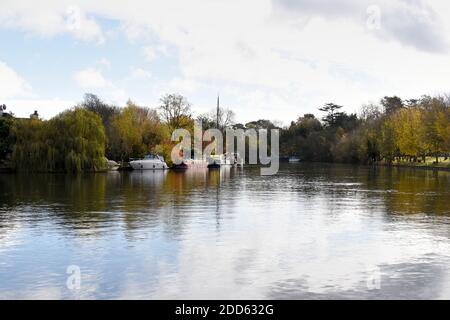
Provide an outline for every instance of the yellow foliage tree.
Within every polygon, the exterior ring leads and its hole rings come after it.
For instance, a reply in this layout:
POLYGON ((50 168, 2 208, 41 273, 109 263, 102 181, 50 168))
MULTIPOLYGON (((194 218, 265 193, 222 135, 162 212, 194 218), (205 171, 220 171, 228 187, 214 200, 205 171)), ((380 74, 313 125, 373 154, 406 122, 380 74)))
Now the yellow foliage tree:
POLYGON ((425 135, 424 128, 422 124, 424 119, 422 110, 418 108, 413 108, 409 109, 401 109, 394 114, 392 119, 393 121, 396 142, 402 155, 412 157, 423 156, 426 152, 428 148, 425 141, 425 135))

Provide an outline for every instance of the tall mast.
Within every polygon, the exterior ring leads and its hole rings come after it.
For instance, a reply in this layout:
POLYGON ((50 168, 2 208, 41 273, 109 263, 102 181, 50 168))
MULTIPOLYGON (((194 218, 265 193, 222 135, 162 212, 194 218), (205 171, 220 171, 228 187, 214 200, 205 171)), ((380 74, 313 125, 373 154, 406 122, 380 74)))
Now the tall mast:
POLYGON ((218 94, 217 101, 217 106, 216 121, 216 126, 218 130, 219 128, 219 103, 220 103, 219 99, 219 95, 218 94))

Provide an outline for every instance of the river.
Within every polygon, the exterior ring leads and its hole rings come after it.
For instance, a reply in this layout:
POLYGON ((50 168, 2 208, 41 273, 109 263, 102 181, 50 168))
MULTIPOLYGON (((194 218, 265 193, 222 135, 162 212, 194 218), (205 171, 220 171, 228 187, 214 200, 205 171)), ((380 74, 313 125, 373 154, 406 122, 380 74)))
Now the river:
POLYGON ((258 168, 251 167, 219 170, 189 170, 185 172, 115 172, 79 175, 38 174, 34 175, 0 174, 0 299, 342 299, 363 299, 450 298, 450 173, 400 168, 377 168, 340 165, 299 163, 282 165, 276 176, 260 176, 258 168), (79 282, 71 282, 75 273, 79 282))

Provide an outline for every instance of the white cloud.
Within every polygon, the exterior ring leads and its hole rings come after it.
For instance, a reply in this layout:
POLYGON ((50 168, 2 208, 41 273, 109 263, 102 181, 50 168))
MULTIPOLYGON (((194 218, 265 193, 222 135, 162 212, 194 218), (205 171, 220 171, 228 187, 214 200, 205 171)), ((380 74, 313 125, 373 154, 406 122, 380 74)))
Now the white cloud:
MULTIPOLYGON (((206 84, 218 91, 225 86, 235 88, 244 96, 270 91, 274 103, 284 102, 281 106, 267 106, 274 115, 286 113, 285 119, 292 118, 303 112, 315 111, 319 105, 332 100, 347 105, 349 111, 354 111, 362 103, 380 98, 384 94, 402 93, 408 96, 415 96, 448 87, 450 81, 443 76, 450 68, 447 55, 433 55, 433 45, 427 51, 405 38, 410 33, 422 28, 427 32, 424 37, 435 43, 444 43, 448 37, 441 18, 437 24, 425 18, 433 12, 437 15, 445 4, 441 1, 432 1, 421 6, 395 1, 382 1, 382 11, 388 20, 384 21, 386 30, 377 35, 366 28, 366 2, 346 1, 335 4, 328 1, 294 1, 309 10, 292 10, 290 14, 281 13, 276 9, 280 1, 238 1, 216 2, 195 0, 188 4, 168 0, 162 4, 133 1, 131 7, 139 10, 110 5, 107 9, 102 3, 97 3, 94 10, 97 14, 104 12, 141 31, 134 33, 134 42, 140 37, 146 42, 150 33, 161 43, 174 48, 178 57, 181 76, 176 76, 171 82, 176 85, 179 81, 206 84), (400 20, 407 14, 409 21, 399 21, 397 26, 393 17, 398 16, 400 20), (350 14, 353 19, 345 19, 350 14)), ((146 50, 149 61, 154 61, 158 53, 154 46, 147 46, 146 50)), ((245 102, 241 96, 235 99, 236 104, 245 102)), ((248 103, 255 100, 247 99, 248 103)))
MULTIPOLYGON (((279 118, 288 121, 303 113, 316 111, 319 105, 332 101, 345 105, 348 111, 355 111, 361 104, 371 100, 375 101, 384 95, 397 94, 407 98, 448 90, 450 86, 450 61, 446 46, 450 39, 450 21, 443 15, 450 9, 448 1, 440 0, 421 1, 417 0, 376 1, 381 10, 381 30, 367 30, 367 7, 372 1, 360 0, 333 1, 329 0, 250 0, 243 2, 238 0, 220 1, 199 0, 185 1, 168 0, 164 2, 129 0, 126 6, 120 1, 103 0, 93 1, 46 1, 38 7, 19 0, 3 2, 0 17, 0 25, 15 25, 22 29, 46 35, 54 35, 63 32, 68 7, 74 3, 81 9, 82 19, 95 22, 94 17, 106 18, 117 22, 122 26, 121 31, 134 43, 138 42, 146 61, 152 62, 152 79, 163 79, 166 86, 160 90, 177 89, 187 93, 194 106, 205 103, 211 92, 236 92, 230 99, 230 107, 236 106, 243 110, 254 110, 256 104, 261 105, 262 112, 244 111, 245 116, 279 118), (158 65, 160 55, 167 55, 166 48, 170 48, 171 59, 175 59, 173 66, 158 65), (168 67, 172 78, 167 80, 168 67)), ((82 84, 104 89, 110 95, 125 95, 125 90, 114 90, 115 86, 95 69, 82 74, 82 84)), ((98 38, 101 30, 87 22, 86 39, 98 38)), ((148 78, 147 70, 135 70, 135 77, 148 78)))
POLYGON ((148 62, 151 62, 156 58, 157 54, 155 49, 151 47, 147 47, 143 49, 143 53, 145 58, 148 62))
POLYGON ((64 18, 65 28, 68 32, 72 33, 76 38, 85 41, 96 41, 99 43, 104 43, 104 37, 102 31, 100 27, 93 18, 87 17, 83 11, 77 6, 69 6, 66 10, 66 14, 64 18))
POLYGON ((88 89, 99 89, 109 87, 113 85, 105 79, 101 72, 92 68, 88 68, 77 72, 74 74, 74 78, 77 83, 81 88, 88 89))
POLYGON ((144 39, 148 41, 151 37, 151 30, 146 26, 142 24, 136 22, 132 20, 126 20, 121 22, 121 29, 130 41, 140 41, 144 39))
POLYGON ((99 60, 98 59, 97 63, 99 66, 109 69, 111 67, 111 63, 107 58, 103 58, 99 60))
POLYGON ((0 61, 0 99, 6 99, 15 97, 20 96, 29 95, 31 91, 31 88, 27 82, 21 77, 11 68, 3 62, 0 61))
POLYGON ((151 72, 148 71, 141 68, 132 68, 130 74, 130 75, 128 78, 132 80, 148 80, 152 79, 152 75, 151 72))
POLYGON ((162 55, 168 55, 168 50, 166 46, 162 45, 156 45, 154 46, 148 46, 144 47, 142 51, 144 57, 147 62, 154 62, 155 59, 162 55))
POLYGON ((182 92, 185 94, 187 94, 195 92, 202 88, 206 89, 202 84, 201 82, 194 80, 196 79, 183 78, 175 77, 177 78, 173 78, 168 84, 168 88, 169 87, 171 91, 178 92, 182 92))
POLYGON ((87 16, 80 6, 72 5, 73 1, 56 1, 48 0, 39 2, 39 5, 34 4, 27 1, 20 1, 2 0, 2 9, 0 12, 0 26, 11 28, 17 28, 33 34, 45 37, 51 37, 67 33, 72 34, 76 39, 84 41, 92 41, 102 43, 104 39, 102 31, 99 25, 93 17, 87 16))
POLYGON ((375 3, 370 0, 349 0, 345 1, 321 0, 278 0, 274 2, 276 7, 286 17, 298 19, 299 16, 305 18, 318 17, 324 17, 328 19, 345 19, 353 21, 353 23, 361 28, 367 28, 367 19, 372 18, 378 19, 379 27, 377 32, 372 32, 373 35, 377 36, 381 39, 394 40, 405 45, 411 46, 420 50, 434 52, 446 51, 448 46, 448 39, 443 31, 444 25, 442 20, 431 4, 441 2, 439 1, 404 1, 380 0, 375 3), (376 7, 376 13, 372 10, 367 9, 376 7))
POLYGON ((93 68, 89 68, 78 71, 73 76, 73 77, 78 86, 87 92, 94 92, 103 98, 108 102, 121 105, 125 104, 127 98, 126 92, 124 89, 117 86, 111 81, 105 78, 101 71, 93 68))

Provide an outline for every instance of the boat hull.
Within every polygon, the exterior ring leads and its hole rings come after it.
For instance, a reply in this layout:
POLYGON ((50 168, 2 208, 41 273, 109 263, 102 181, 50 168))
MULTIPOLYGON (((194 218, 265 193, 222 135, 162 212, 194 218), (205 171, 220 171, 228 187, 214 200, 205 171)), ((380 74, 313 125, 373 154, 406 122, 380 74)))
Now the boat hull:
POLYGON ((229 160, 220 160, 218 161, 214 161, 211 163, 209 163, 207 167, 210 169, 214 169, 224 167, 231 167, 235 165, 229 160))
POLYGON ((165 162, 154 161, 136 160, 138 161, 132 161, 131 160, 130 165, 133 169, 134 170, 165 170, 169 168, 165 162))
POLYGON ((171 167, 174 169, 179 170, 185 170, 191 168, 205 168, 209 165, 208 164, 206 161, 202 160, 185 160, 180 164, 175 164, 171 167))

